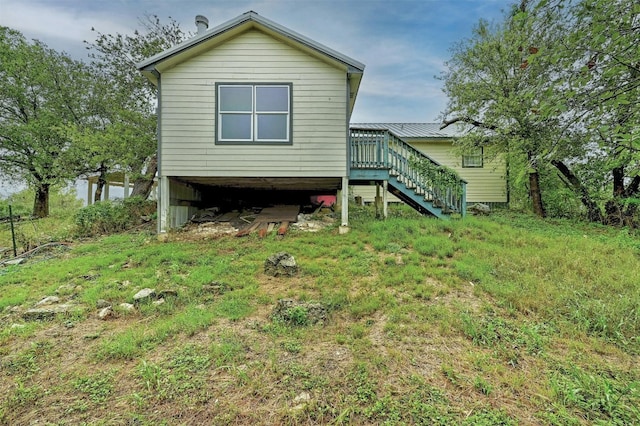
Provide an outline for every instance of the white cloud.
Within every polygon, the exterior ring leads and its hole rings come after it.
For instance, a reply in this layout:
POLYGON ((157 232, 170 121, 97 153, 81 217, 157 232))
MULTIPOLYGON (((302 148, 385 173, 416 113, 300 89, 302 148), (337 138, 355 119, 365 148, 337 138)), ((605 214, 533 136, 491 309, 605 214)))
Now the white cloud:
MULTIPOLYGON (((21 32, 26 37, 30 39, 37 39, 58 50, 67 51, 75 57, 83 51, 83 40, 93 41, 96 35, 90 28, 95 27, 104 33, 131 32, 133 27, 128 27, 122 20, 118 20, 104 13, 67 6, 63 3, 46 1, 32 2, 21 0, 1 0, 0 5, 0 25, 8 26, 21 32)), ((135 17, 132 23, 135 24, 135 17)))
POLYGON ((473 24, 481 17, 490 18, 499 16, 510 0, 378 0, 356 1, 316 0, 193 0, 186 2, 175 0, 112 0, 108 1, 66 0, 0 0, 0 25, 6 25, 21 31, 26 37, 39 39, 58 50, 65 50, 77 58, 86 57, 83 41, 95 39, 94 27, 102 33, 131 33, 138 25, 138 18, 147 14, 156 14, 164 21, 169 15, 177 20, 184 31, 195 31, 194 17, 197 13, 208 16, 211 28, 250 10, 328 46, 365 64, 366 68, 354 114, 361 121, 417 121, 434 120, 447 102, 441 90, 442 83, 433 77, 444 70, 444 62, 448 57, 447 49, 453 41, 469 35, 473 24))

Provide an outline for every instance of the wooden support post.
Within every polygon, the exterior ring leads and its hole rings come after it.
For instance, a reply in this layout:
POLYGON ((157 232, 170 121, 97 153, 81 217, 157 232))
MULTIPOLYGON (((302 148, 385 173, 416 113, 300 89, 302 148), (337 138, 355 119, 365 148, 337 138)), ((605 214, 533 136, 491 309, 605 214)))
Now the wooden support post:
POLYGON ((161 177, 159 182, 158 201, 158 234, 163 234, 167 232, 169 215, 169 181, 167 176, 161 177))
POLYGON ((109 189, 110 187, 108 179, 105 184, 103 199, 104 201, 109 200, 109 189))
POLYGON ((376 180, 376 194, 374 203, 375 207, 375 212, 376 218, 380 218, 381 216, 381 205, 380 186, 380 182, 376 180))
POLYGON ((385 220, 388 216, 388 181, 384 179, 383 184, 383 191, 382 195, 383 205, 383 217, 385 220))
MULTIPOLYGON (((341 211, 341 226, 344 230, 344 232, 348 232, 348 207, 349 191, 348 186, 349 178, 346 176, 342 178, 341 195, 341 211)), ((342 228, 340 232, 343 232, 342 228)))

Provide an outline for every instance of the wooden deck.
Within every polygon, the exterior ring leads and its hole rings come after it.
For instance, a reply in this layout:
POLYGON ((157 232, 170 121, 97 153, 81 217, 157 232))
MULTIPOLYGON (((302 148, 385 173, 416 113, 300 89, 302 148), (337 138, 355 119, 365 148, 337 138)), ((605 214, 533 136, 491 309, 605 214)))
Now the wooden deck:
POLYGON ((438 173, 445 173, 443 166, 420 151, 414 148, 388 130, 360 129, 353 128, 350 135, 350 170, 349 178, 351 182, 364 183, 375 181, 382 181, 387 182, 394 195, 422 213, 428 213, 442 218, 447 217, 452 213, 457 213, 464 216, 466 212, 466 181, 460 178, 456 181, 447 185, 442 184, 443 179, 439 178, 438 173), (425 161, 432 164, 433 175, 426 176, 413 166, 415 160, 420 161, 425 161))

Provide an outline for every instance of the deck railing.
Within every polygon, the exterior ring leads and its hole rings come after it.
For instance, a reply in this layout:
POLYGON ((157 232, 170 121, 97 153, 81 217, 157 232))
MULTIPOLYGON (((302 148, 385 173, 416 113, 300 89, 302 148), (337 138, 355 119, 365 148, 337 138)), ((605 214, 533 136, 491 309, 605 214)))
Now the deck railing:
POLYGON ((423 195, 426 201, 432 202, 435 207, 440 207, 446 212, 456 212, 464 215, 466 208, 465 202, 466 194, 466 181, 460 178, 452 182, 448 179, 442 179, 442 175, 448 172, 439 163, 411 146, 399 137, 387 130, 381 129, 364 129, 352 128, 350 135, 350 165, 351 169, 368 170, 388 170, 390 175, 394 177, 418 194, 423 195), (436 167, 429 167, 429 174, 425 175, 419 171, 415 164, 422 161, 426 161, 436 167), (449 181, 445 185, 443 181, 449 181))

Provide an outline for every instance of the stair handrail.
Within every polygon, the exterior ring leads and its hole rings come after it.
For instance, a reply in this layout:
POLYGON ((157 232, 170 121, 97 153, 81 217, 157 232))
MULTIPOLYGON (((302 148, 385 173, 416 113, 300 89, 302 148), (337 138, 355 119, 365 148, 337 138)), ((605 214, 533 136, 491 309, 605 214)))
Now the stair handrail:
POLYGON ((466 181, 458 176, 452 184, 443 184, 443 180, 451 181, 433 173, 450 173, 451 170, 409 144, 399 136, 388 129, 377 129, 351 128, 351 156, 350 163, 352 168, 387 169, 392 176, 397 176, 405 185, 425 194, 425 199, 429 199, 446 211, 459 213, 465 216, 466 206, 466 181), (422 171, 414 164, 421 161, 426 161, 434 166, 426 171, 422 171))

